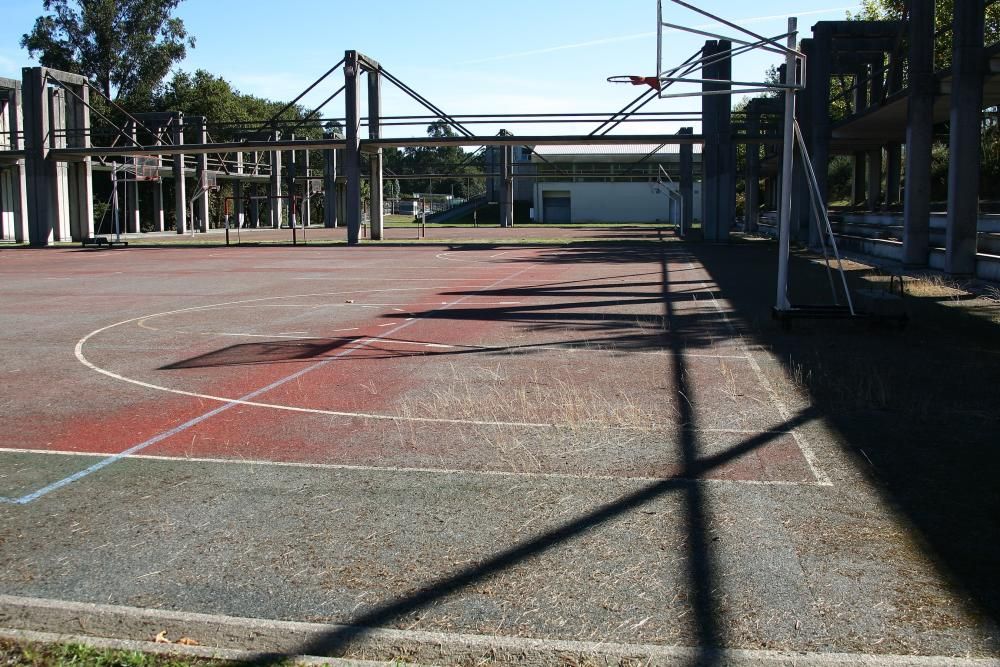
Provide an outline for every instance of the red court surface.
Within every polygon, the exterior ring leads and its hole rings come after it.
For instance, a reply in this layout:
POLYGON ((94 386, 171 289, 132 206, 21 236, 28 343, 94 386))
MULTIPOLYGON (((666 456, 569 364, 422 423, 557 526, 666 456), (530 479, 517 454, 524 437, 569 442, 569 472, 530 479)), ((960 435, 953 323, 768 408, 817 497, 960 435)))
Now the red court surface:
MULTIPOLYGON (((88 453, 157 456, 516 473, 665 478, 684 474, 679 434, 684 428, 698 431, 705 456, 721 453, 746 438, 768 433, 767 444, 704 472, 706 479, 783 483, 820 483, 823 477, 812 465, 750 349, 734 332, 704 270, 682 253, 627 249, 613 265, 576 261, 575 251, 558 248, 454 251, 365 248, 352 255, 321 250, 134 250, 127 253, 54 253, 43 281, 12 307, 19 317, 56 316, 62 325, 46 339, 36 372, 13 377, 10 396, 32 397, 22 409, 35 415, 21 429, 3 434, 3 447, 88 453), (682 421, 672 383, 679 364, 688 378, 693 420, 682 421), (66 304, 40 313, 30 293, 38 289, 64 292, 66 304), (86 377, 86 399, 62 381, 59 377, 86 377), (669 316, 678 330, 673 336, 663 330, 669 316)), ((9 270, 39 257, 25 252, 3 264, 9 270)), ((33 489, 3 489, 8 498, 33 489)))

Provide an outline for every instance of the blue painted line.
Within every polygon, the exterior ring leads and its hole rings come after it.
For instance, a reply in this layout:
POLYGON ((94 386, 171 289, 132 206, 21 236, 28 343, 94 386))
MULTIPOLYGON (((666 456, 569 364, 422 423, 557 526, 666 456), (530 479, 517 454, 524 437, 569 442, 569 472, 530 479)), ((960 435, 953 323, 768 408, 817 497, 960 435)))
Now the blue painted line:
POLYGON ((227 403, 172 428, 130 448, 101 460, 87 468, 46 486, 30 494, 12 500, 12 504, 25 505, 98 471, 116 462, 186 430, 233 407, 298 378, 335 360, 365 346, 360 344, 333 356, 245 395, 234 401, 227 403))
MULTIPOLYGON (((413 319, 405 322, 385 332, 380 336, 367 338, 348 348, 334 355, 232 401, 207 412, 121 452, 107 457, 85 469, 50 484, 34 492, 18 498, 8 498, 0 497, 0 502, 7 504, 26 505, 46 495, 92 474, 118 461, 188 429, 245 401, 249 400, 291 381, 295 380, 336 360, 364 348, 416 323, 421 320, 413 319)), ((525 268, 484 288, 480 288, 477 292, 484 292, 529 270, 525 268)), ((469 299, 473 294, 468 295, 433 310, 438 311, 447 309, 469 299)))

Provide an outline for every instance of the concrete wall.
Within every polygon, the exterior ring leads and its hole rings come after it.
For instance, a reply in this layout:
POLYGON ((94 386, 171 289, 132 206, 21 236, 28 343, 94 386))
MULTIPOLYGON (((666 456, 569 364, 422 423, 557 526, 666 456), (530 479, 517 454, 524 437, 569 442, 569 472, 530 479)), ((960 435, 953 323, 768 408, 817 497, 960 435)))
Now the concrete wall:
MULTIPOLYGON (((674 222, 669 212, 669 198, 664 194, 655 191, 662 186, 656 183, 608 182, 545 182, 535 184, 533 204, 536 222, 543 222, 543 193, 547 191, 568 192, 571 200, 571 223, 603 222, 674 222)), ((701 220, 701 183, 694 183, 694 219, 701 220)), ((675 192, 679 191, 679 183, 666 184, 675 192)))

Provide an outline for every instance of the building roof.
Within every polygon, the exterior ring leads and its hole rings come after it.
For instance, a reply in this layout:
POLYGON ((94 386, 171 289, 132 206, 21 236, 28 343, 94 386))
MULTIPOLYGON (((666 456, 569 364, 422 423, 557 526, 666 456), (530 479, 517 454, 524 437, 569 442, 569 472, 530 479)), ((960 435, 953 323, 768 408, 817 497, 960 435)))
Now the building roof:
MULTIPOLYGON (((662 145, 654 143, 646 144, 598 145, 542 145, 534 147, 534 154, 531 159, 535 162, 541 161, 539 156, 551 161, 566 162, 626 162, 638 160, 655 151, 647 161, 658 162, 676 162, 679 158, 679 144, 662 145)), ((699 144, 693 144, 693 153, 700 154, 703 147, 699 144)))

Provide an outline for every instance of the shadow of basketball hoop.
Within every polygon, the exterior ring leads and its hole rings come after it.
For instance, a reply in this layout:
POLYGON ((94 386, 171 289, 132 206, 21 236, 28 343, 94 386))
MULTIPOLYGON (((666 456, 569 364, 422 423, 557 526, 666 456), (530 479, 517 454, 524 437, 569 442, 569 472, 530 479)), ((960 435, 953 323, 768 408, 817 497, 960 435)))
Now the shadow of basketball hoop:
POLYGON ((172 370, 266 364, 289 362, 311 361, 322 358, 361 339, 357 337, 344 337, 346 338, 272 341, 231 345, 221 349, 162 366, 157 370, 172 370))

